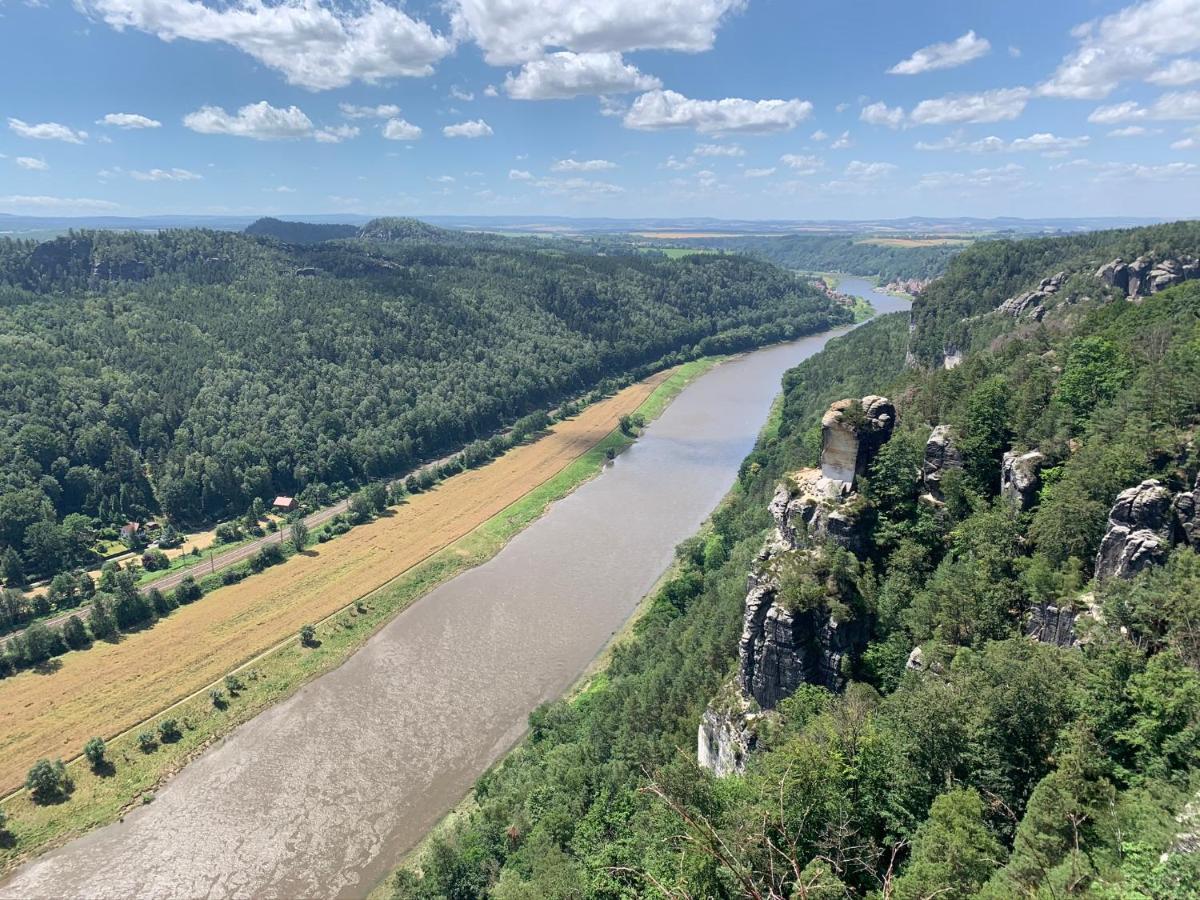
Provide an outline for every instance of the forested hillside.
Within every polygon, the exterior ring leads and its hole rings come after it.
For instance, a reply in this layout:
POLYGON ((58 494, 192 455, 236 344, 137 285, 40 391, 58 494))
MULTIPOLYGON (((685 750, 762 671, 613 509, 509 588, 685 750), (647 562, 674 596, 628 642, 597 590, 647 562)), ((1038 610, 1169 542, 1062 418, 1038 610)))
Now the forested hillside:
POLYGON ((356 483, 409 468, 610 379, 636 377, 681 360, 794 337, 849 320, 849 313, 780 269, 739 257, 697 257, 678 261, 569 253, 557 247, 442 231, 408 220, 381 220, 364 227, 361 239, 297 246, 226 232, 183 230, 150 235, 82 231, 47 243, 0 241, 0 395, 0 553, 15 571, 46 574, 87 560, 91 536, 100 526, 161 514, 181 524, 243 513, 255 499, 281 494, 319 495, 324 487, 356 483))
MULTIPOLYGON (((1200 525, 1193 488, 1200 465, 1200 280, 1129 300, 1089 273, 1065 285, 1040 317, 981 318, 963 334, 974 350, 953 370, 904 369, 906 322, 892 316, 864 325, 788 374, 781 422, 761 440, 711 527, 679 547, 676 569, 607 670, 580 695, 536 711, 530 737, 476 787, 473 806, 440 833, 392 887, 397 897, 575 898, 590 897, 932 898, 1009 897, 1186 898, 1200 895, 1200 853, 1196 853, 1200 779, 1200 525), (805 683, 767 712, 750 701, 743 724, 756 733, 742 771, 719 778, 697 764, 696 732, 705 710, 730 702, 750 573, 776 582, 788 616, 828 623, 792 645, 801 658, 828 645, 839 631, 866 635, 843 658, 836 691, 805 683), (871 393, 891 397, 896 422, 847 499, 825 503, 850 531, 799 532, 771 574, 762 572, 764 540, 776 531, 798 469, 818 463, 821 415, 831 401, 871 393), (1137 550, 1113 567, 1112 544, 1137 550), (1012 476, 1017 464, 1029 464, 1027 481, 1012 476), (1118 494, 1154 478, 1117 504, 1118 494)), ((1072 238, 1000 251, 1050 264, 1029 276, 1036 286, 1080 245, 1072 238)), ((1126 235, 1132 248, 1159 240, 1152 234, 1126 235)), ((1197 253, 1198 243, 1172 243, 1171 251, 1197 253)))
POLYGON ((877 243, 865 238, 836 235, 810 235, 802 234, 765 237, 706 238, 677 242, 682 245, 693 245, 746 254, 767 260, 787 269, 810 271, 826 271, 878 276, 884 283, 899 279, 928 279, 940 275, 953 257, 964 248, 959 244, 939 244, 924 246, 905 246, 877 243))
POLYGON ((358 226, 343 224, 333 224, 286 221, 270 217, 264 217, 247 226, 244 233, 255 236, 275 238, 285 243, 300 244, 310 244, 324 241, 357 237, 360 231, 358 226))

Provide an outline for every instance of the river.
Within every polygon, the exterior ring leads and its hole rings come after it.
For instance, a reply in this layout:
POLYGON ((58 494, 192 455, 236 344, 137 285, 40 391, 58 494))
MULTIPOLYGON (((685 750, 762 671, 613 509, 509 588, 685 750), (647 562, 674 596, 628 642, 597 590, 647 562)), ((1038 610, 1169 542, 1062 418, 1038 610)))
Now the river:
MULTIPOLYGON (((469 790, 478 776, 522 737, 532 708, 565 692, 617 632, 672 560, 674 546, 695 531, 728 490, 766 417, 785 370, 817 352, 843 329, 750 353, 719 365, 687 387, 630 449, 511 541, 494 559, 436 588, 389 623, 344 664, 237 729, 178 774, 147 806, 25 865, 0 887, 3 897, 352 897, 365 895, 469 790)), ((863 279, 843 278, 839 291, 866 296, 880 313, 907 308, 908 303, 877 292, 863 279)))

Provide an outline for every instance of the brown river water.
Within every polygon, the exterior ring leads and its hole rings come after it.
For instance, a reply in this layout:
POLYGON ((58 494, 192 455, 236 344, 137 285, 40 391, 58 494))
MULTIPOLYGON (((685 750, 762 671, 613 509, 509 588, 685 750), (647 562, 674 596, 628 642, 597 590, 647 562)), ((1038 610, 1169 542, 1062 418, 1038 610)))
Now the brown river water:
MULTIPOLYGON (((618 631, 672 560, 674 546, 693 532, 727 492, 768 413, 785 370, 820 350, 839 330, 752 352, 716 367, 687 387, 632 448, 512 540, 493 560, 442 585, 395 618, 344 664, 234 731, 168 782, 152 803, 24 866, 0 886, 1 897, 360 897, 369 892, 471 788, 477 777, 523 736, 531 709, 566 692, 618 631)), ((868 297, 881 313, 907 308, 907 303, 873 291, 866 281, 847 278, 839 289, 868 297)))

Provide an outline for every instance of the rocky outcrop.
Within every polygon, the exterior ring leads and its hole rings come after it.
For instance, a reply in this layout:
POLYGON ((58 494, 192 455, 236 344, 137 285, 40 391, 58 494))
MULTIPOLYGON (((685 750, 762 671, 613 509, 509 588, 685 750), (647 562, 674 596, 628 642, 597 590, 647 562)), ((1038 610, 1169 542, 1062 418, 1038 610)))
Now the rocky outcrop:
POLYGON ((894 406, 888 398, 871 395, 858 400, 852 399, 841 400, 831 405, 822 419, 822 444, 820 467, 822 476, 851 485, 857 476, 864 474, 870 461, 890 436, 894 427, 896 414, 894 406))
POLYGON ((958 367, 963 362, 964 354, 962 350, 956 346, 952 345, 946 345, 943 349, 942 360, 944 370, 951 370, 958 367))
POLYGON ((955 442, 952 430, 949 425, 939 425, 934 428, 925 445, 921 476, 923 486, 929 497, 939 503, 943 501, 941 482, 946 473, 952 470, 961 470, 963 466, 963 457, 955 442))
POLYGON ((1068 276, 1066 272, 1060 272, 1042 280, 1036 289, 1018 295, 1004 301, 998 308, 1000 312, 1016 318, 1023 316, 1039 321, 1044 317, 1046 310, 1046 301, 1060 291, 1068 276))
POLYGON ((859 518, 864 503, 855 488, 858 476, 864 473, 895 426, 895 408, 886 397, 871 396, 834 403, 823 417, 821 466, 794 473, 777 490, 768 506, 776 525, 748 581, 737 674, 724 692, 710 704, 698 727, 697 761, 720 775, 741 771, 747 754, 753 749, 759 720, 803 684, 816 684, 838 692, 845 686, 848 666, 867 644, 871 623, 864 615, 836 617, 827 603, 820 602, 801 608, 791 608, 783 601, 781 579, 788 563, 819 563, 829 542, 860 554, 862 539, 859 518))
POLYGON ((1138 298, 1148 296, 1185 281, 1200 277, 1200 260, 1190 256, 1157 260, 1151 255, 1142 255, 1129 264, 1118 258, 1102 266, 1095 272, 1095 276, 1104 282, 1120 290, 1129 298, 1138 298))
POLYGON ((729 703, 714 702, 704 711, 698 728, 697 745, 697 758, 700 765, 711 770, 718 777, 744 772, 746 760, 757 745, 757 728, 764 714, 753 712, 753 703, 734 689, 729 703))
POLYGON ((1041 471, 1046 461, 1045 456, 1036 449, 1025 453, 1010 451, 1005 453, 1002 460, 1001 475, 1001 497, 1017 509, 1023 511, 1029 509, 1036 503, 1041 485, 1041 471))
POLYGON ((124 259, 98 258, 93 261, 90 278, 91 283, 123 281, 140 281, 149 278, 151 274, 150 266, 146 262, 135 259, 124 259))
POLYGON ((1185 491, 1177 494, 1173 502, 1173 514, 1175 531, 1173 537, 1176 542, 1185 544, 1200 551, 1200 475, 1198 475, 1193 491, 1185 491))
POLYGON ((1038 603, 1033 606, 1026 621, 1025 632, 1026 636, 1036 641, 1066 648, 1079 646, 1083 641, 1080 631, 1083 624, 1088 621, 1099 622, 1103 621, 1102 613, 1094 595, 1089 593, 1079 597, 1073 604, 1038 603))
POLYGON ((1096 558, 1095 573, 1098 580, 1113 578, 1129 578, 1149 566, 1162 563, 1172 542, 1173 520, 1172 510, 1173 496, 1161 482, 1151 479, 1120 493, 1109 515, 1107 528, 1096 558))

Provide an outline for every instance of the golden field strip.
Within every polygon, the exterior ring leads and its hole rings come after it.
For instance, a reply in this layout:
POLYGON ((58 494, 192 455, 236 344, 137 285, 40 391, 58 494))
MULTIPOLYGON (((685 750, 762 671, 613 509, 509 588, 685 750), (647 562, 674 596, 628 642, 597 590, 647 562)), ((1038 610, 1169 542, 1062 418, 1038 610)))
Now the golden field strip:
POLYGON ((672 373, 662 372, 589 407, 574 419, 555 425, 545 437, 514 449, 483 467, 456 475, 428 493, 416 495, 384 516, 233 586, 223 587, 140 632, 125 635, 117 644, 98 642, 90 649, 61 656, 61 668, 48 674, 28 672, 0 681, 0 793, 19 788, 30 765, 40 757, 74 758, 91 735, 116 736, 219 680, 223 675, 295 635, 303 624, 319 621, 372 592, 477 528, 562 470, 613 432, 621 415, 636 410, 672 373))

